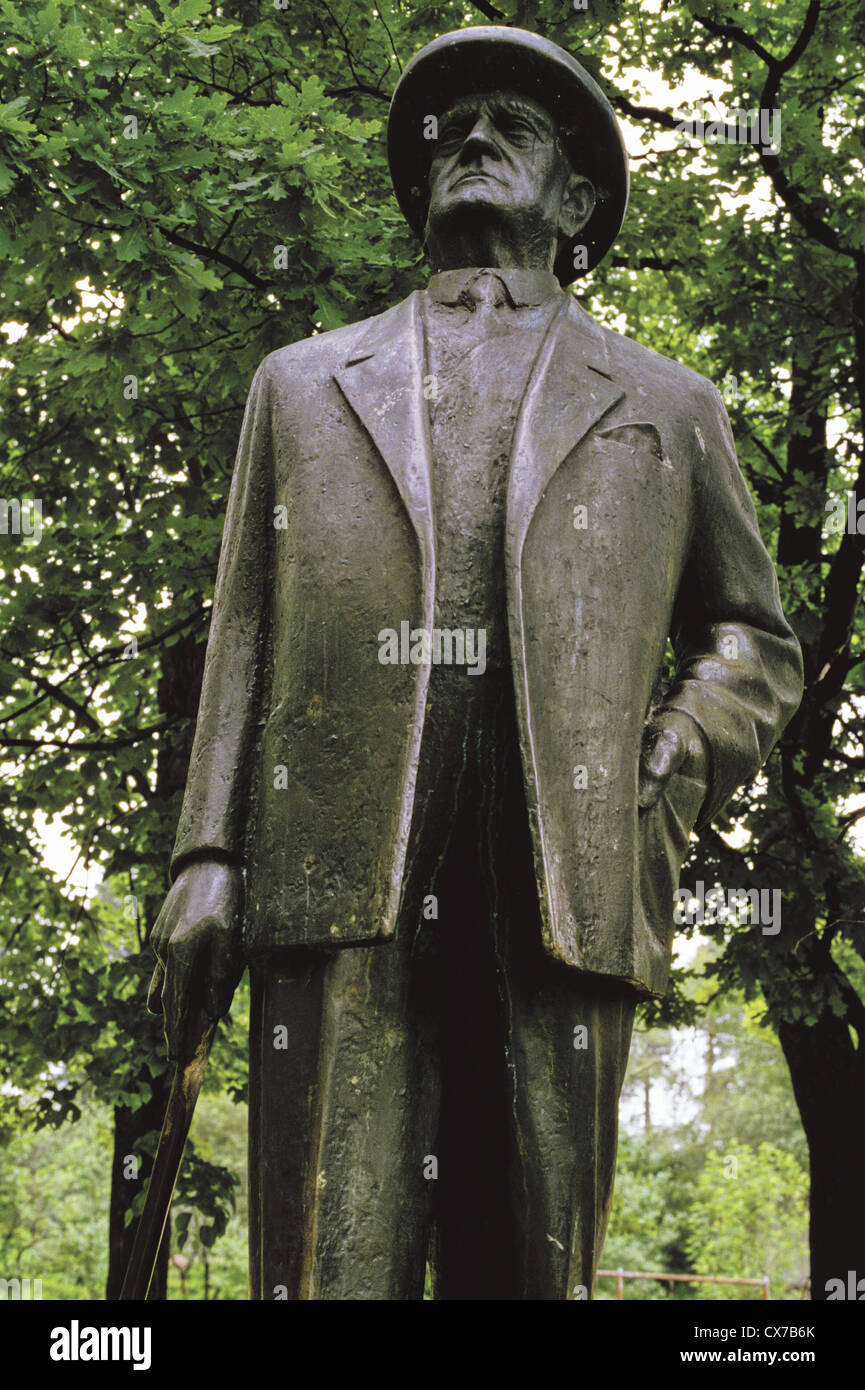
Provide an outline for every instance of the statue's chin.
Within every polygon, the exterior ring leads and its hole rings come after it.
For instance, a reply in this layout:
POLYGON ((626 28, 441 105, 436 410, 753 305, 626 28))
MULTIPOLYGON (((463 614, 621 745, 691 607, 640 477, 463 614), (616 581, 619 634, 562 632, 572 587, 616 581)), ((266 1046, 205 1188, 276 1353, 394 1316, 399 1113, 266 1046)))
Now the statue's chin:
POLYGON ((557 228, 535 209, 504 207, 489 199, 477 196, 471 185, 466 185, 472 196, 453 200, 430 209, 425 230, 425 250, 433 266, 438 269, 478 266, 518 266, 552 270, 558 241, 557 228))
POLYGON ((430 209, 425 232, 425 243, 428 253, 435 264, 452 263, 451 254, 459 252, 461 264, 483 265, 495 263, 489 259, 494 248, 507 238, 507 229, 510 222, 509 210, 499 207, 493 199, 481 196, 474 184, 467 184, 463 195, 458 189, 445 204, 430 209), (467 254, 475 258, 466 261, 467 254))

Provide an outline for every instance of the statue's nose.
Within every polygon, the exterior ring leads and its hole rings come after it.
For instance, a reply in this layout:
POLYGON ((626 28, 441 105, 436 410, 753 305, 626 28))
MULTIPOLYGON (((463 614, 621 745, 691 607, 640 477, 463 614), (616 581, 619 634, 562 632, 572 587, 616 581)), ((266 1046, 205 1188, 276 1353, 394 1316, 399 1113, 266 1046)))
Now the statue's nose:
POLYGON ((486 153, 498 158, 498 150, 494 135, 494 128, 488 116, 480 115, 465 138, 460 152, 461 158, 475 157, 480 153, 486 153))

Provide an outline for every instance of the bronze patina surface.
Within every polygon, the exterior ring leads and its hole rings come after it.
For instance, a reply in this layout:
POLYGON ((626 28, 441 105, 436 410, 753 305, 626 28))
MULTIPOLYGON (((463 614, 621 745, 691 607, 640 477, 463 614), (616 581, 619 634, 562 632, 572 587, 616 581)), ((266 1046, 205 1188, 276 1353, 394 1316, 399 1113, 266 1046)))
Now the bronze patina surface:
POLYGON ((433 265, 430 283, 382 315, 281 348, 260 365, 250 391, 227 512, 196 737, 172 865, 173 884, 153 936, 159 961, 153 997, 178 1056, 190 998, 205 998, 212 1018, 225 1014, 245 959, 252 970, 250 1109, 252 1294, 261 1299, 420 1299, 429 1258, 437 1298, 556 1299, 589 1296, 606 1224, 614 1168, 618 1101, 637 998, 664 992, 672 950, 674 896, 691 831, 758 770, 801 699, 801 653, 785 617, 718 390, 701 376, 592 321, 565 287, 613 244, 628 201, 627 159, 613 112, 588 74, 556 45, 517 30, 488 28, 443 35, 408 64, 394 98, 389 147, 397 198, 433 265), (669 636, 677 659, 673 684, 656 695, 669 636))

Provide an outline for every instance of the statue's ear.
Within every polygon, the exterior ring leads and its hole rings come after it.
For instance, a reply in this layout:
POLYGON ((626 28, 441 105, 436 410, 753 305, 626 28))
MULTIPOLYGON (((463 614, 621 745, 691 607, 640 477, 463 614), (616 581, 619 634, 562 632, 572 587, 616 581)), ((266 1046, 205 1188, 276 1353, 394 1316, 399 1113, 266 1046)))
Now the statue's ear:
POLYGON ((596 202, 596 194, 593 184, 585 176, 570 172, 567 177, 563 190, 559 221, 559 231, 565 238, 572 239, 584 228, 592 215, 596 202))

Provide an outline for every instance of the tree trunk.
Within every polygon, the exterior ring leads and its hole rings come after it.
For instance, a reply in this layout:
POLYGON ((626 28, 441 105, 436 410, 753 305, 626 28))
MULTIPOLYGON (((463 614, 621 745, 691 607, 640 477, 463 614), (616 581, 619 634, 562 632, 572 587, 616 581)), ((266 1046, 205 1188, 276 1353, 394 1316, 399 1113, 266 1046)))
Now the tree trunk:
POLYGON ((847 1014, 840 1018, 826 1006, 814 1023, 783 1021, 778 1030, 809 1147, 811 1187, 810 1206, 811 1294, 814 1301, 827 1299, 827 1282, 840 1279, 847 1289, 849 1271, 856 1271, 855 1280, 865 1277, 865 1023, 865 1009, 842 972, 836 967, 823 943, 812 937, 808 945, 799 949, 809 974, 818 979, 831 973, 847 1014), (850 1019, 859 1037, 851 1035, 850 1019))
POLYGON ((846 1289, 848 1271, 856 1270, 856 1279, 865 1277, 865 1095, 865 1063, 859 1050, 853 1046, 846 1022, 825 1011, 815 1025, 783 1023, 779 1032, 809 1146, 811 1186, 810 1215, 811 1295, 814 1300, 826 1300, 828 1280, 841 1279, 846 1289))

